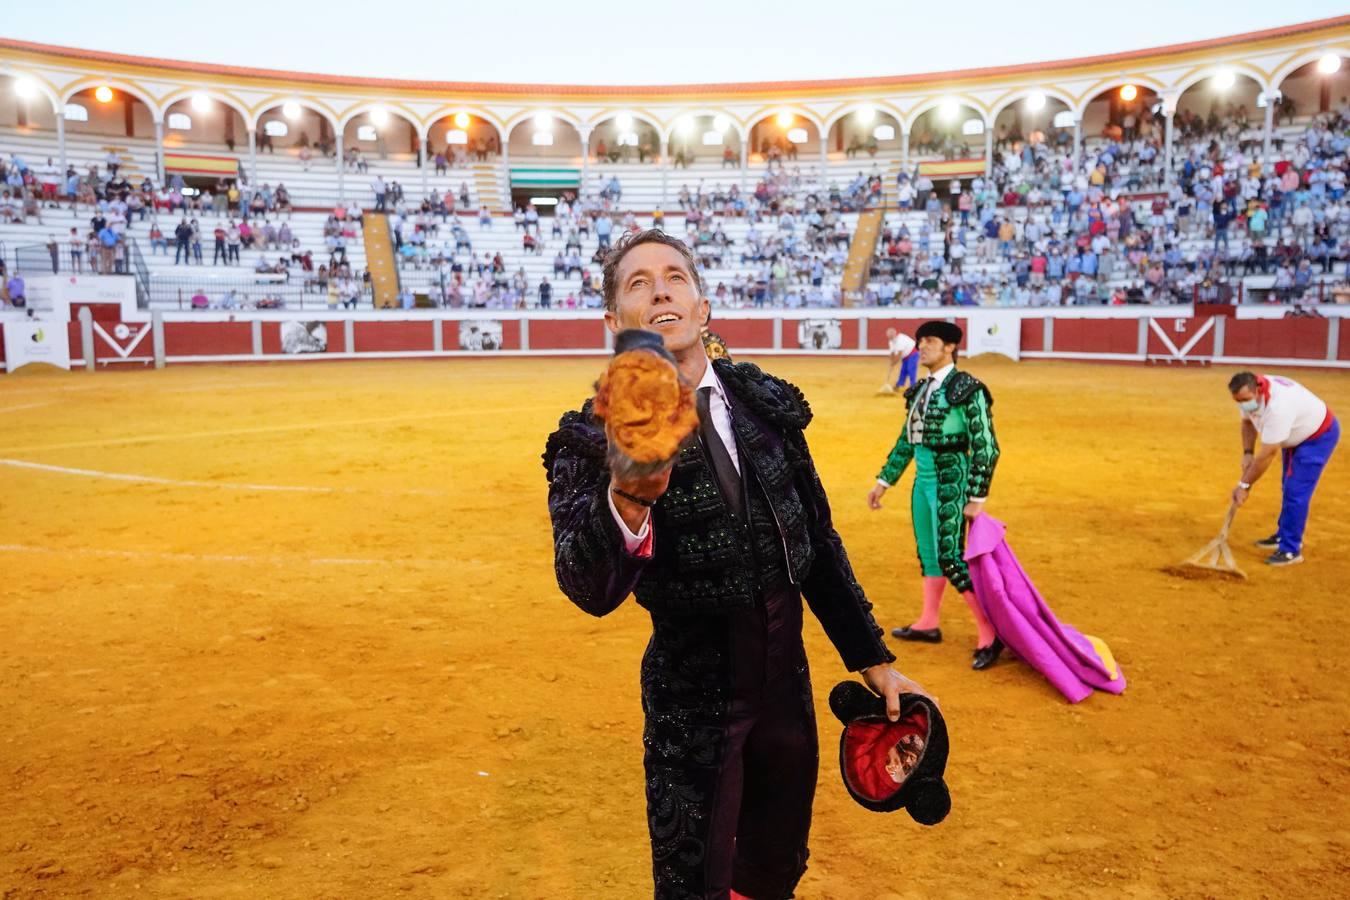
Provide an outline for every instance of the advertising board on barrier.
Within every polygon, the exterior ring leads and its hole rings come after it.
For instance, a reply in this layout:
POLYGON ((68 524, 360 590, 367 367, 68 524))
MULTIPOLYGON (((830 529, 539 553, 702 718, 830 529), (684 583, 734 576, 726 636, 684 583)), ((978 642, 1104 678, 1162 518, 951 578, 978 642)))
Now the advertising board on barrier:
POLYGON ((840 321, 834 318, 803 319, 798 323, 797 336, 799 349, 822 351, 837 350, 842 347, 842 330, 840 321))
POLYGON ((1009 357, 1014 360, 1020 360, 1021 341, 1021 330, 1019 321, 981 312, 973 311, 965 315, 967 320, 965 356, 971 357, 986 353, 998 353, 1009 357))
POLYGON ((47 317, 36 317, 31 319, 9 320, 5 321, 3 330, 6 371, 11 372, 29 363, 44 363, 70 370, 69 337, 66 323, 47 317))

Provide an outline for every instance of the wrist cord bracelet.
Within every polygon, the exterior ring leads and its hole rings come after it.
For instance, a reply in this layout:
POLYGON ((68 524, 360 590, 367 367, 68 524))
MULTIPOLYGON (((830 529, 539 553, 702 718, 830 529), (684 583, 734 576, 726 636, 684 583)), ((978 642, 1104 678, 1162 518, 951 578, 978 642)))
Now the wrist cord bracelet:
POLYGON ((620 497, 647 508, 652 508, 657 501, 642 498, 613 486, 609 489, 615 494, 620 497))

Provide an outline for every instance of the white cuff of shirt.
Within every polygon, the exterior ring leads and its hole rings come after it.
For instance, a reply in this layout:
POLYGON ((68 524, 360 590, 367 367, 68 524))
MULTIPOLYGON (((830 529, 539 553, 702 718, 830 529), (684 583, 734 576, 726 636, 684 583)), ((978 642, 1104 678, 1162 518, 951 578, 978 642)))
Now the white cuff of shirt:
POLYGON ((894 486, 879 477, 877 479, 877 483, 882 486, 889 489, 894 486))
POLYGON ((982 503, 986 502, 988 498, 986 497, 968 497, 968 502, 982 503))
POLYGON ((645 516, 639 531, 635 534, 630 530, 625 521, 618 511, 613 498, 613 493, 607 487, 606 492, 610 510, 624 540, 625 548, 630 554, 635 552, 646 539, 650 529, 650 512, 648 511, 645 516))

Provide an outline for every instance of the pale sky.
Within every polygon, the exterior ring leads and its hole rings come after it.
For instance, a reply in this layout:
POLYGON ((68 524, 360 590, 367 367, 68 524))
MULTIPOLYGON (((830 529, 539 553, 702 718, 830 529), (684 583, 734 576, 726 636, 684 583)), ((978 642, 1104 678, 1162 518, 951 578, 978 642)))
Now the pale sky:
POLYGON ((1247 0, 1129 0, 1121 5, 1064 0, 917 2, 913 0, 780 0, 776 2, 724 0, 607 0, 503 0, 398 0, 380 5, 364 0, 289 0, 261 5, 223 3, 208 8, 179 0, 62 0, 56 15, 51 4, 10 1, 0 23, 0 36, 84 48, 195 61, 345 75, 452 81, 623 85, 812 79, 895 75, 1096 55, 1227 35, 1346 14, 1346 0, 1293 0, 1287 3, 1247 0))

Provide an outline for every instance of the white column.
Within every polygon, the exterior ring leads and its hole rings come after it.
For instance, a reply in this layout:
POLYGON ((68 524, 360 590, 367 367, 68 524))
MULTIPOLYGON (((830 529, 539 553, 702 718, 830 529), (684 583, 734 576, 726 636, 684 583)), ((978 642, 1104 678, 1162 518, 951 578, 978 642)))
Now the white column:
POLYGON ((1080 170, 1082 162, 1082 121, 1081 116, 1075 114, 1074 122, 1073 145, 1072 154, 1073 172, 1076 174, 1080 170))
MULTIPOLYGON (((509 213, 512 209, 513 204, 512 197, 512 184, 508 143, 505 139, 500 141, 501 151, 501 157, 502 175, 505 179, 505 208, 509 213)), ((497 189, 501 190, 501 184, 499 180, 497 189)))
POLYGON ((985 175, 986 181, 992 177, 993 139, 993 133, 991 124, 986 123, 985 128, 985 175))
POLYGON ((581 186, 580 195, 584 196, 586 188, 588 184, 589 162, 589 132, 581 134, 581 186))
POLYGON ((826 135, 820 135, 820 184, 823 190, 828 182, 827 176, 828 156, 828 143, 826 135))
POLYGON ((739 165, 740 169, 740 190, 743 195, 748 191, 748 140, 743 135, 740 139, 739 165))
POLYGON ((661 209, 664 211, 668 206, 668 177, 670 165, 669 162, 669 140, 664 136, 661 141, 660 151, 661 153, 661 209))
POLYGON ((335 148, 336 170, 338 189, 338 204, 345 204, 345 167, 343 157, 344 153, 343 140, 343 134, 341 130, 335 128, 335 148))
POLYGON ((425 137, 419 137, 418 153, 419 167, 421 175, 422 196, 424 200, 429 194, 429 184, 428 163, 426 149, 426 141, 425 137))
POLYGON ((1174 120, 1173 111, 1164 107, 1165 121, 1165 143, 1164 166, 1164 185, 1170 187, 1173 180, 1173 154, 1174 132, 1174 120))
POLYGON ((155 143, 157 182, 158 187, 163 187, 165 183, 164 148, 163 147, 163 121, 155 121, 155 143))
POLYGON ((63 187, 65 183, 65 175, 67 168, 67 150, 65 132, 65 120, 63 111, 56 112, 56 126, 62 183, 63 187))
POLYGON ((1268 90, 1265 97, 1264 122, 1263 145, 1263 164, 1269 165, 1272 151, 1273 123, 1273 114, 1276 94, 1275 90, 1268 90))
POLYGON ((909 156, 909 141, 910 135, 907 130, 903 130, 902 126, 901 138, 902 142, 901 153, 901 171, 908 174, 910 165, 909 156))
POLYGON ((258 184, 257 171, 257 160, 256 129, 249 129, 247 133, 248 134, 249 156, 249 184, 250 192, 256 188, 258 184))

